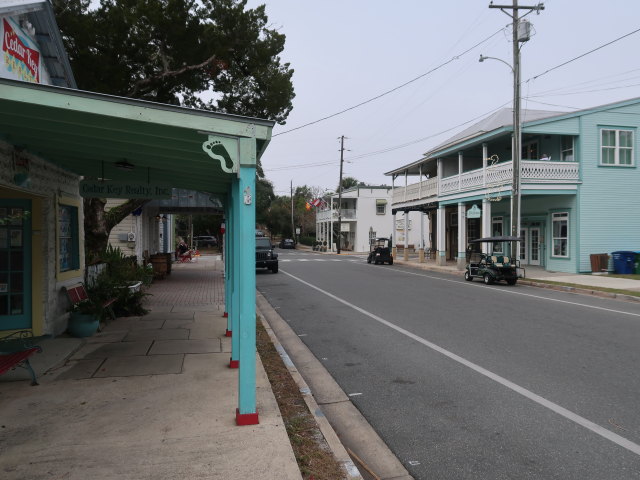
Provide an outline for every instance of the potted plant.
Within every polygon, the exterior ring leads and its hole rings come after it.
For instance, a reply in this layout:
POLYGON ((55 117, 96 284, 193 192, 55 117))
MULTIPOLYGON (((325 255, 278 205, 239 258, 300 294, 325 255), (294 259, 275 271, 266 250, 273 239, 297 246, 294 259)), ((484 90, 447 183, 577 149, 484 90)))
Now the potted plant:
POLYGON ((86 299, 75 304, 71 307, 68 325, 68 330, 70 334, 76 337, 82 338, 90 336, 98 331, 102 314, 102 309, 101 305, 90 299, 86 299))

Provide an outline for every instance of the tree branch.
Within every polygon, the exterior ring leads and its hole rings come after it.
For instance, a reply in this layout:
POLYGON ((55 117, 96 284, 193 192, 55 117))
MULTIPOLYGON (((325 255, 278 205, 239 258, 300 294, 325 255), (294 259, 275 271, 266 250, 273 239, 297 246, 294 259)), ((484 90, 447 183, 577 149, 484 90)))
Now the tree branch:
POLYGON ((135 97, 143 88, 148 86, 153 83, 163 80, 169 77, 175 77, 190 71, 199 70, 213 64, 221 69, 225 68, 226 66, 225 62, 217 59, 215 54, 214 54, 202 63, 194 65, 183 66, 182 68, 175 70, 166 70, 159 74, 135 82, 134 87, 126 95, 130 97, 135 97))

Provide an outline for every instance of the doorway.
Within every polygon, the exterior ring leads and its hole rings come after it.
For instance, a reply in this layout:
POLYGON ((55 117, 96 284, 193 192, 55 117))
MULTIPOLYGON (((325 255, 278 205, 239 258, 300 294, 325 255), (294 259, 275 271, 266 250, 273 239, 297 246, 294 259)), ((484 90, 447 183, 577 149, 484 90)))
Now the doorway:
POLYGON ((31 293, 31 200, 0 199, 0 330, 27 329, 31 328, 31 308, 32 304, 31 293))
POLYGON ((522 264, 534 265, 541 266, 541 227, 537 226, 532 226, 530 227, 522 227, 520 234, 522 240, 520 243, 520 260, 522 264))

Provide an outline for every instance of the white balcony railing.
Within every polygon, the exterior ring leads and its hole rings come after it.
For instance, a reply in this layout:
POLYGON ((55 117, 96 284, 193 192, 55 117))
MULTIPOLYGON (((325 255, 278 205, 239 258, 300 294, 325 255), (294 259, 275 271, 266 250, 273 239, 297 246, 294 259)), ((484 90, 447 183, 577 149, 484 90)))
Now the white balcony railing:
POLYGON ((404 188, 398 188, 394 189, 392 203, 400 203, 427 198, 433 196, 437 196, 438 188, 437 181, 437 177, 433 177, 418 183, 406 186, 406 192, 404 188))
MULTIPOLYGON (((400 187, 394 189, 392 204, 395 204, 424 199, 437 195, 444 196, 456 193, 500 186, 507 186, 511 184, 513 175, 512 170, 512 161, 489 166, 485 169, 479 169, 448 177, 439 180, 439 191, 437 177, 418 183, 410 185, 405 188, 400 187)), ((521 165, 521 184, 560 184, 575 183, 579 181, 579 162, 555 162, 528 160, 522 160, 521 165)))
MULTIPOLYGON (((338 221, 338 210, 327 210, 316 213, 316 221, 321 222, 333 220, 334 221, 338 221)), ((345 221, 356 220, 356 209, 342 209, 342 220, 345 221)))

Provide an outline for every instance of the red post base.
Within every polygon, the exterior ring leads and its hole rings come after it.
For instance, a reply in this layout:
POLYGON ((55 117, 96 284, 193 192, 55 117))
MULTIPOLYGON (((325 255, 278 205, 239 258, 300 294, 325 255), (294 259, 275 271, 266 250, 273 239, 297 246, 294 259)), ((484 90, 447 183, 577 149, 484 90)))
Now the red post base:
POLYGON ((255 425, 259 424, 258 411, 254 413, 244 414, 240 414, 238 407, 236 410, 236 423, 238 426, 255 425))
POLYGON ((230 368, 234 369, 239 368, 239 360, 235 360, 231 359, 229 364, 229 368, 230 368))
POLYGON ((228 337, 232 337, 232 331, 227 329, 226 328, 225 336, 228 337))
POLYGON ((228 318, 228 312, 225 311, 223 314, 224 319, 225 318, 228 318))

